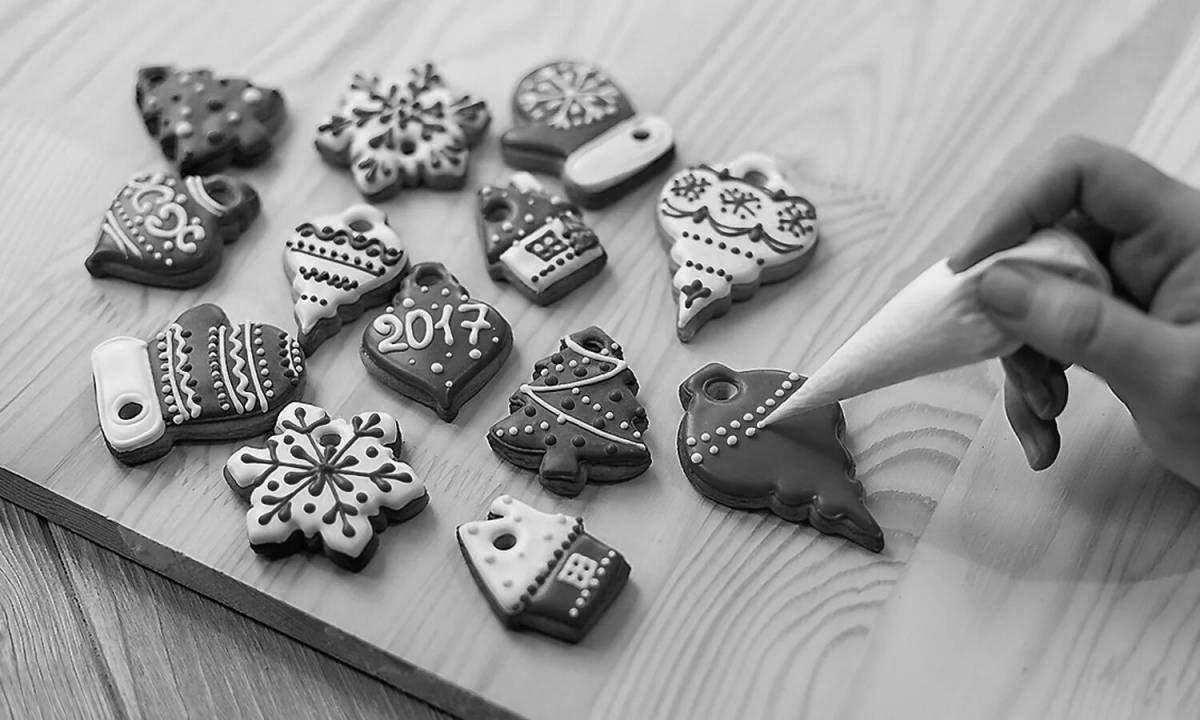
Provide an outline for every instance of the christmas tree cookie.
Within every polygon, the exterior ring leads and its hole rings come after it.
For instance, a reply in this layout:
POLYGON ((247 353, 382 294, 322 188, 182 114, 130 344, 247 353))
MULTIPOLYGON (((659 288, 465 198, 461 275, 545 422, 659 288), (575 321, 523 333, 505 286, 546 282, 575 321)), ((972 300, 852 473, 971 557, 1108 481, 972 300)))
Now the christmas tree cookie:
POLYGON ((459 545, 475 580, 499 618, 510 628, 529 628, 569 642, 581 640, 622 590, 631 568, 619 552, 585 532, 582 519, 541 512, 504 494, 493 502, 487 520, 468 522, 456 529, 459 545))
POLYGON ((697 491, 711 500, 732 508, 747 510, 768 509, 789 522, 807 522, 823 533, 840 535, 877 553, 885 546, 882 531, 865 506, 863 488, 854 476, 854 462, 842 442, 845 422, 840 405, 832 403, 760 428, 757 423, 804 384, 804 376, 780 370, 733 370, 719 363, 710 363, 693 374, 678 389, 685 412, 677 433, 677 450, 684 473, 697 491))
POLYGON ((532 381, 523 385, 509 398, 510 417, 493 425, 487 437, 492 448, 500 457, 523 468, 537 471, 541 484, 552 492, 573 497, 580 493, 588 481, 606 483, 625 481, 643 473, 651 463, 650 451, 641 438, 649 425, 645 410, 637 401, 638 383, 624 358, 622 347, 603 331, 593 326, 561 338, 559 351, 535 363, 532 381))
POLYGON ((306 550, 321 550, 335 563, 354 572, 364 568, 378 547, 378 535, 391 523, 403 522, 417 515, 429 503, 425 486, 408 465, 397 460, 402 444, 402 432, 395 418, 383 412, 362 413, 347 420, 333 417, 319 407, 298 402, 290 404, 279 414, 274 433, 263 447, 247 446, 236 451, 225 464, 224 475, 231 488, 251 503, 245 519, 250 543, 255 552, 270 557, 280 557, 306 550))
POLYGON ((658 226, 669 251, 677 309, 676 331, 680 340, 687 343, 706 322, 727 312, 734 301, 746 300, 755 294, 761 284, 781 281, 801 271, 808 264, 819 237, 815 208, 803 197, 796 195, 780 173, 773 158, 759 153, 747 153, 724 165, 701 165, 680 171, 663 186, 657 209, 658 226))
POLYGON ((96 246, 85 262, 86 269, 95 277, 116 277, 147 285, 177 288, 189 288, 206 282, 214 276, 221 265, 224 246, 236 240, 260 212, 259 196, 251 186, 223 175, 182 177, 167 172, 141 172, 128 182, 115 197, 104 216, 96 246))
POLYGON ((385 199, 405 187, 425 186, 437 189, 459 189, 465 184, 470 148, 481 140, 491 118, 486 103, 449 88, 431 63, 411 68, 406 83, 386 83, 376 76, 355 75, 337 110, 318 127, 315 144, 324 159, 332 165, 349 168, 356 185, 364 197, 373 200, 385 199))

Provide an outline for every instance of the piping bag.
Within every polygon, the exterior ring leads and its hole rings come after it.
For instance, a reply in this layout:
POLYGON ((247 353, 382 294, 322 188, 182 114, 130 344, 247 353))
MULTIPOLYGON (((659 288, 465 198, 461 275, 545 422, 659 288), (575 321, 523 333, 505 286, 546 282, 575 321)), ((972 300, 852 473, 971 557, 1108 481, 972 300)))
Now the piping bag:
POLYGON ((758 423, 760 428, 817 407, 930 374, 949 370, 1013 353, 1023 344, 993 322, 978 302, 977 289, 983 270, 1001 263, 1039 268, 1111 294, 1113 284, 1106 270, 1083 240, 1060 228, 1040 230, 1022 245, 994 254, 958 274, 951 271, 945 258, 923 272, 886 303, 789 397, 758 423))

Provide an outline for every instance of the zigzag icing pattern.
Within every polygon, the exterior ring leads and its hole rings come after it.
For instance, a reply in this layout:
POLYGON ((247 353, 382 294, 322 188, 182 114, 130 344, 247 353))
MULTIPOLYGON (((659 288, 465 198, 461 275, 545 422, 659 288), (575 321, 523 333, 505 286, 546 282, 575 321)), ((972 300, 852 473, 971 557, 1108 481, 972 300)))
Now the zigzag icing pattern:
POLYGON ((184 419, 196 418, 200 416, 202 408, 196 399, 197 395, 195 391, 188 383, 189 375, 184 368, 187 363, 187 356, 184 351, 185 343, 182 334, 182 327, 173 323, 172 328, 175 337, 174 350, 175 361, 171 369, 178 377, 178 383, 173 382, 173 386, 177 388, 176 392, 182 392, 183 402, 180 406, 180 412, 184 419))
POLYGON ((218 355, 220 359, 220 366, 222 377, 222 382, 227 390, 227 394, 235 411, 240 415, 245 412, 237 392, 233 391, 234 384, 233 384, 228 365, 228 358, 226 338, 227 336, 227 327, 223 325, 218 329, 218 355))
POLYGON ((251 337, 252 328, 257 327, 251 323, 245 323, 243 326, 244 340, 247 363, 249 367, 248 372, 253 383, 257 398, 260 403, 260 407, 265 411, 269 405, 258 377, 257 368, 254 361, 254 343, 251 337))
POLYGON ((233 386, 234 392, 230 393, 231 397, 235 395, 239 396, 243 401, 244 412, 252 411, 255 407, 256 395, 249 391, 250 381, 245 371, 246 367, 246 361, 242 354, 245 347, 237 332, 229 334, 232 349, 230 354, 233 360, 233 366, 231 370, 232 377, 237 379, 233 386))

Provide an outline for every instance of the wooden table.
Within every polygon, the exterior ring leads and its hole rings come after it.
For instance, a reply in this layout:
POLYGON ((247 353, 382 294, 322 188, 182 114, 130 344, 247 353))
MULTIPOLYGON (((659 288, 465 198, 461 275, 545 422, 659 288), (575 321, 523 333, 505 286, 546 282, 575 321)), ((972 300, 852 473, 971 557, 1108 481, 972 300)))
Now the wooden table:
MULTIPOLYGON (((1135 149, 1174 173, 1200 180, 1200 23, 1189 0, 932 2, 608 3, 570 12, 561 6, 452 4, 170 3, 148 8, 67 1, 0 8, 0 228, 0 368, 0 463, 45 487, 129 491, 98 438, 86 370, 87 349, 114 333, 144 335, 192 303, 214 298, 236 317, 291 325, 277 246, 292 223, 355 200, 348 178, 317 161, 310 134, 353 69, 399 74, 409 62, 436 58, 452 81, 487 98, 503 130, 511 86, 523 69, 560 54, 594 59, 612 71, 641 109, 665 115, 676 129, 681 163, 720 160, 752 147, 774 153, 823 213, 825 233, 817 260, 801 278, 763 291, 682 348, 674 338, 665 258, 652 229, 653 183, 592 218, 612 256, 607 276, 545 312, 487 280, 471 231, 472 193, 410 193, 383 205, 420 259, 445 259, 476 294, 497 303, 518 329, 519 352, 452 428, 395 399, 365 377, 354 352, 361 322, 330 342, 312 363, 316 399, 337 412, 383 403, 400 416, 435 496, 423 561, 431 631, 412 636, 412 651, 500 706, 546 718, 569 712, 604 717, 963 716, 1179 717, 1195 713, 1200 674, 1193 656, 1200 644, 1200 493, 1159 471, 1140 446, 1123 410, 1094 380, 1076 374, 1061 460, 1048 473, 1029 473, 1002 419, 995 368, 978 367, 910 383, 847 403, 849 442, 889 547, 880 556, 771 518, 728 512, 695 496, 673 462, 674 385, 701 363, 812 368, 913 273, 953 247, 998 185, 1068 132, 1084 133, 1135 149), (264 195, 265 213, 209 286, 178 294, 89 279, 82 268, 101 210, 130 173, 160 161, 132 109, 132 74, 141 63, 211 64, 284 88, 293 116, 275 160, 246 174, 264 195), (596 321, 627 345, 651 419, 656 466, 642 479, 560 501, 490 455, 477 432, 503 413, 503 399, 561 333, 596 321), (576 648, 500 631, 465 576, 447 528, 481 513, 489 498, 503 491, 587 517, 589 527, 630 555, 634 582, 588 642, 576 648), (546 673, 515 689, 488 680, 511 670, 505 663, 546 673)), ((5 503, 0 512, 0 715, 94 716, 435 716, 436 711, 5 503)), ((184 482, 211 482, 228 446, 177 450, 140 481, 168 495, 184 482)), ((318 636, 305 639, 448 709, 484 708, 427 674, 371 666, 318 636)), ((186 574, 32 494, 7 478, 5 493, 187 583, 186 574)), ((240 538, 216 536, 237 578, 263 573, 240 538)), ((492 182, 503 173, 494 136, 478 151, 470 182, 492 182)), ((331 572, 319 559, 287 567, 303 581, 331 572)), ((154 522, 91 497, 120 523, 154 522)), ((385 534, 381 553, 415 535, 385 534)))

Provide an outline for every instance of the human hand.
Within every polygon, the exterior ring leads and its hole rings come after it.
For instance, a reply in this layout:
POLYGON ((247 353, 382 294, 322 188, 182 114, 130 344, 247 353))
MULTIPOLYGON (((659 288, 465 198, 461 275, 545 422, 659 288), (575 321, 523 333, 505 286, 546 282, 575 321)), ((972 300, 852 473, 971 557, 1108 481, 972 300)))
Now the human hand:
POLYGON ((1006 377, 1004 395, 1006 413, 1033 470, 1045 469, 1056 459, 1061 441, 1056 421, 1067 401, 1066 365, 1078 364, 1101 377, 1131 412, 1143 441, 1165 467, 1200 486, 1200 191, 1174 179, 1126 151, 1086 139, 1068 138, 995 200, 964 247, 950 259, 950 268, 959 272, 998 251, 1021 244, 1037 230, 1057 225, 1071 229, 1087 242, 1112 275, 1115 297, 1038 269, 999 264, 983 272, 978 298, 993 320, 1027 345, 1002 360, 1006 377))

